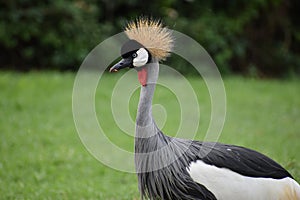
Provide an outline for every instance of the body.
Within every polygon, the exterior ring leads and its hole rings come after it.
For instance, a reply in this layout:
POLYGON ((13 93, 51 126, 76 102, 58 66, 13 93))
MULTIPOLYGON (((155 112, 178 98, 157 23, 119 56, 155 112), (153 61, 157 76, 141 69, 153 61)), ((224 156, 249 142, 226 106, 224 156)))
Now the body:
POLYGON ((135 164, 141 198, 172 200, 172 199, 185 200, 201 199, 202 200, 233 200, 237 199, 250 200, 300 200, 300 186, 287 171, 280 165, 266 156, 258 152, 243 147, 212 142, 203 142, 170 137, 163 134, 161 130, 158 128, 152 115, 152 101, 159 72, 159 61, 164 59, 168 56, 171 49, 173 40, 169 31, 163 28, 159 22, 143 18, 135 22, 129 23, 126 29, 126 33, 130 40, 124 44, 121 50, 122 60, 110 69, 111 72, 115 72, 123 68, 129 67, 137 69, 139 82, 141 83, 141 89, 136 122, 135 147, 135 164))

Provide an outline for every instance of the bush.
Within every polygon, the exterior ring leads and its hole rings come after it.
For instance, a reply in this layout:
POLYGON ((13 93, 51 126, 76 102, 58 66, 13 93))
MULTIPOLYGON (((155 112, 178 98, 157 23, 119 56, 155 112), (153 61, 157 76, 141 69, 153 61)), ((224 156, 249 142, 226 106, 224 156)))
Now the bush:
MULTIPOLYGON (((300 38, 300 29, 299 23, 296 19, 299 14, 296 8, 299 7, 298 1, 270 1, 266 0, 242 1, 221 1, 215 0, 195 5, 197 2, 185 3, 181 3, 176 22, 176 29, 185 32, 200 42, 211 55, 222 73, 239 73, 261 77, 264 76, 285 76, 291 74, 300 74, 299 44, 300 38)), ((167 22, 172 23, 172 19, 167 22)))
MULTIPOLYGON (((193 0, 178 1, 172 0, 161 1, 157 0, 141 2, 137 0, 124 1, 82 0, 65 1, 61 0, 45 1, 13 0, 0 2, 0 15, 2 20, 0 24, 0 53, 1 68, 24 70, 35 68, 77 69, 87 53, 101 41, 110 36, 121 31, 126 21, 134 18, 142 14, 162 18, 168 27, 184 33, 194 38, 210 53, 222 73, 240 73, 259 77, 270 76, 282 77, 292 74, 300 74, 299 41, 300 41, 299 0, 279 0, 225 1, 216 0, 208 1, 201 0, 197 1, 193 0)), ((190 67, 179 66, 175 63, 186 64, 175 57, 169 63, 184 73, 190 73, 190 67)))
POLYGON ((1 63, 2 67, 20 70, 27 70, 33 68, 51 68, 64 69, 71 68, 80 63, 92 47, 94 46, 96 40, 100 41, 99 35, 100 31, 97 21, 97 15, 98 9, 94 5, 92 6, 84 1, 65 1, 61 0, 47 1, 32 1, 17 0, 13 1, 2 1, 0 8, 1 17, 0 32, 1 63))

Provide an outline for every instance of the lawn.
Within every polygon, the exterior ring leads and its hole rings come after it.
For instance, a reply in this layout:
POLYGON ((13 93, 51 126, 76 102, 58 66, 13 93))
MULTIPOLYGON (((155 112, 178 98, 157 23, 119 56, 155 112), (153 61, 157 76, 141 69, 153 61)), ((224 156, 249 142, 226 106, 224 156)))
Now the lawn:
MULTIPOLYGON (((75 74, 71 73, 43 72, 20 73, 0 72, 0 168, 0 199, 126 199, 133 200, 139 197, 135 175, 111 169, 102 164, 87 151, 81 142, 75 128, 72 112, 72 91, 75 74)), ((265 80, 247 79, 239 77, 225 77, 224 81, 227 95, 227 115, 224 128, 219 140, 220 142, 240 145, 255 149, 271 157, 285 167, 296 179, 300 182, 300 141, 300 80, 265 80)), ((133 151, 133 138, 125 134, 116 125, 110 109, 113 86, 122 74, 107 74, 100 80, 100 85, 97 89, 95 101, 97 116, 104 131, 111 133, 107 135, 110 140, 123 149, 133 151)), ((162 128, 164 132, 170 135, 176 132, 180 118, 180 108, 175 95, 165 87, 158 86, 154 100, 154 104, 160 104, 165 107, 168 117, 162 128)), ((197 93, 201 115, 197 139, 202 139, 209 123, 210 115, 210 101, 206 86, 202 80, 194 77, 189 79, 194 89, 197 93)), ((135 90, 129 101, 130 115, 134 119, 139 90, 135 90)), ((170 78, 174 83, 178 80, 170 78)), ((137 79, 131 80, 137 84, 137 79)), ((159 117, 159 113, 154 116, 159 117)))

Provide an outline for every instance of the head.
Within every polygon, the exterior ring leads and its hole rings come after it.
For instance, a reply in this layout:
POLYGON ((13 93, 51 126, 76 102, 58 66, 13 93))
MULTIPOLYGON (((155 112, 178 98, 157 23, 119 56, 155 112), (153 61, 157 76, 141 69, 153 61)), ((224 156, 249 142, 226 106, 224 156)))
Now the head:
POLYGON ((141 84, 141 85, 145 86, 147 83, 147 73, 146 64, 148 64, 151 60, 151 55, 149 51, 141 44, 134 40, 130 40, 124 44, 121 49, 121 55, 122 59, 112 67, 110 68, 110 72, 116 72, 121 69, 126 68, 135 68, 138 72, 139 80, 141 84))
POLYGON ((171 31, 166 28, 162 27, 162 24, 158 21, 152 19, 146 18, 140 18, 135 21, 129 23, 125 29, 126 34, 130 40, 123 45, 121 49, 121 53, 122 59, 116 64, 110 68, 110 72, 116 72, 121 69, 129 67, 137 70, 140 83, 144 86, 147 84, 147 71, 152 71, 151 69, 156 65, 147 65, 154 61, 158 61, 166 59, 173 46, 173 39, 171 35, 171 31))
POLYGON ((120 69, 127 68, 127 67, 131 68, 135 68, 137 69, 142 67, 146 64, 150 62, 151 58, 151 55, 147 49, 141 44, 134 40, 130 40, 124 44, 121 49, 121 55, 122 59, 116 64, 112 67, 110 68, 110 72, 116 72, 120 69))

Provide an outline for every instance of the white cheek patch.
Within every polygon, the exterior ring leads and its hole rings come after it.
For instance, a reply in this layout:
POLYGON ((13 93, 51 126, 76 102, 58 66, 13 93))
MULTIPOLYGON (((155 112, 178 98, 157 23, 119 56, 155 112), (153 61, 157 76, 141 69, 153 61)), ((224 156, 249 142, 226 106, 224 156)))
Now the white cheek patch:
POLYGON ((142 48, 141 48, 136 52, 137 56, 137 57, 133 59, 133 66, 135 67, 139 67, 143 66, 147 63, 149 55, 148 57, 148 53, 146 49, 142 48))

